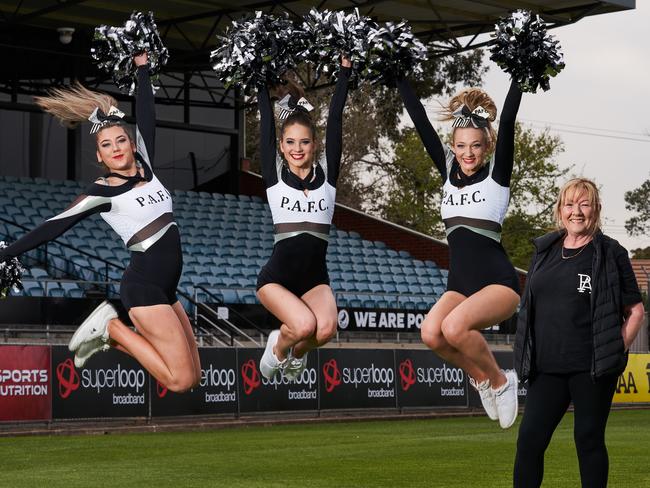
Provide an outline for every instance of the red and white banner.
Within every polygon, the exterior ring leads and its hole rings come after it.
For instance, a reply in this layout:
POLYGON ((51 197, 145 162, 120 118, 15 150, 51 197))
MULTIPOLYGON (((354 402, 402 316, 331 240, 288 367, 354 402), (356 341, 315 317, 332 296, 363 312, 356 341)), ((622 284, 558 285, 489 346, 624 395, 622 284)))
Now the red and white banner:
POLYGON ((50 346, 0 346, 0 421, 39 420, 50 420, 52 399, 51 392, 51 371, 50 346))

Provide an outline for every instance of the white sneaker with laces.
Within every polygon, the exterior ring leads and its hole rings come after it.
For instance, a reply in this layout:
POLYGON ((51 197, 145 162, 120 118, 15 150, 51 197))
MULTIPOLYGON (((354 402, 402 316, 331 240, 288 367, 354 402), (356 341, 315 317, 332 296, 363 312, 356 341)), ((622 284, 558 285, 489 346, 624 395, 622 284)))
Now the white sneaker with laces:
POLYGON ((307 359, 308 353, 305 353, 302 358, 297 358, 292 355, 293 350, 289 357, 289 360, 283 372, 284 375, 288 380, 293 381, 300 377, 305 369, 307 365, 307 359))
POLYGON ((490 420, 498 420, 499 417, 494 392, 490 386, 490 381, 487 379, 479 383, 474 378, 470 377, 469 379, 471 386, 476 389, 481 399, 482 405, 490 420))
POLYGON ((504 372, 507 382, 496 390, 492 390, 495 395, 499 421, 500 426, 504 429, 511 427, 515 421, 518 414, 518 399, 517 392, 519 380, 515 371, 509 370, 504 372))
POLYGON ((98 352, 102 352, 106 351, 110 349, 110 345, 106 342, 101 337, 88 342, 82 343, 77 350, 75 355, 74 360, 75 367, 80 369, 84 367, 89 358, 98 352))
POLYGON ((69 350, 74 352, 84 343, 90 342, 96 339, 101 338, 106 344, 109 338, 108 333, 108 324, 110 320, 116 318, 118 315, 116 310, 108 301, 104 301, 97 307, 79 327, 73 335, 69 343, 69 350))
POLYGON ((277 358, 273 351, 274 348, 278 340, 280 334, 280 330, 274 330, 269 334, 264 352, 260 360, 260 373, 267 379, 273 378, 278 371, 285 368, 290 358, 288 357, 281 361, 277 358))

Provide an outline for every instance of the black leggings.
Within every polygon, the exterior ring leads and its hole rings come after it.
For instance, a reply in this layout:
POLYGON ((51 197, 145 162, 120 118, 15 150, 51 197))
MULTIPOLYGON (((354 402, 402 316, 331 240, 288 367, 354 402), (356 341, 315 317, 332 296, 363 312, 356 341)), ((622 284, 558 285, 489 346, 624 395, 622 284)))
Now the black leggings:
POLYGON ((608 475, 608 456, 605 444, 605 429, 618 376, 612 375, 600 379, 594 383, 589 372, 567 374, 538 374, 529 385, 523 418, 519 431, 514 471, 514 488, 538 487, 542 484, 544 465, 544 453, 558 424, 564 415, 570 403, 574 404, 574 438, 578 456, 582 486, 592 488, 606 487, 608 475))

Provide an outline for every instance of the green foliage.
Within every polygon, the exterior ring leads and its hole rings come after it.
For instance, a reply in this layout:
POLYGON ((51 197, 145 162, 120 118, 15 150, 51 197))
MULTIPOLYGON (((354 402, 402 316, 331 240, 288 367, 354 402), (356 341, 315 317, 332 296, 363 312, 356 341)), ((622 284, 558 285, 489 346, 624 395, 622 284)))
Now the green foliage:
POLYGON ((650 259, 650 245, 649 247, 633 249, 631 252, 632 252, 632 258, 635 259, 650 259))
POLYGON ((547 232, 549 228, 542 228, 538 227, 538 221, 535 217, 519 211, 515 211, 507 215, 503 223, 502 236, 502 244, 507 251, 512 264, 517 267, 523 269, 528 269, 529 264, 534 248, 532 240, 547 232))
POLYGON ((639 236, 650 233, 650 179, 648 179, 637 189, 625 192, 626 209, 637 214, 625 221, 625 227, 629 235, 634 236, 639 236))
POLYGON ((440 215, 440 204, 442 183, 441 178, 420 140, 419 136, 414 128, 407 128, 400 135, 395 148, 395 154, 389 176, 389 186, 392 190, 386 196, 385 202, 382 206, 383 216, 390 221, 439 238, 444 237, 444 229, 440 215))
POLYGON ((560 169, 556 157, 565 150, 560 137, 550 135, 548 131, 536 132, 517 123, 515 134, 515 163, 511 180, 511 193, 509 210, 503 225, 502 242, 514 265, 527 270, 534 249, 531 240, 551 230, 554 226, 552 212, 559 190, 559 182, 563 181, 571 168, 560 169))

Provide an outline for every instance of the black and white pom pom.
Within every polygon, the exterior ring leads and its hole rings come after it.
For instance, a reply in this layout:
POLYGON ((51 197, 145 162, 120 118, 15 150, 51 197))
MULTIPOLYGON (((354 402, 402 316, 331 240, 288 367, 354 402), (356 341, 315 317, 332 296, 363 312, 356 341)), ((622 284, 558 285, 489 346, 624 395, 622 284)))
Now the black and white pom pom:
POLYGON ((102 25, 96 28, 91 48, 91 56, 99 68, 110 74, 119 90, 130 95, 135 92, 136 80, 136 67, 133 61, 133 57, 146 51, 148 55, 149 71, 153 83, 157 78, 158 74, 169 58, 168 50, 163 44, 157 29, 152 12, 144 13, 134 11, 123 27, 117 27, 102 25))
POLYGON ((397 24, 390 22, 377 29, 373 29, 370 33, 368 41, 370 45, 369 52, 369 60, 363 77, 373 83, 378 83, 393 87, 397 79, 408 77, 422 78, 423 72, 422 61, 426 61, 428 54, 426 46, 414 35, 407 21, 402 21, 397 24))
POLYGON ((341 55, 345 55, 352 63, 354 72, 360 72, 364 70, 368 57, 368 39, 372 30, 378 27, 369 17, 360 16, 357 9, 348 14, 341 11, 326 11, 320 12, 313 8, 304 18, 302 28, 306 37, 306 49, 299 54, 300 58, 316 65, 317 72, 328 76, 335 75, 340 65, 341 55))
POLYGON ((560 48, 559 41, 547 33, 545 25, 539 16, 524 10, 518 10, 496 24, 493 35, 495 39, 490 58, 504 70, 519 86, 522 91, 535 93, 540 86, 544 91, 550 89, 549 79, 558 74, 565 66, 560 48))
MULTIPOLYGON (((4 261, 0 258, 0 298, 5 298, 12 288, 17 291, 23 288, 21 280, 24 269, 21 265, 18 259, 14 257, 4 261)), ((4 241, 0 241, 0 250, 1 250, 7 247, 4 241)))
POLYGON ((277 17, 257 11, 254 16, 233 22, 231 27, 224 36, 218 36, 219 45, 211 54, 211 63, 225 87, 237 86, 243 89, 247 94, 259 84, 275 85, 283 82, 282 75, 288 70, 296 67, 299 59, 297 54, 305 50, 304 33, 289 20, 288 16, 277 17))

